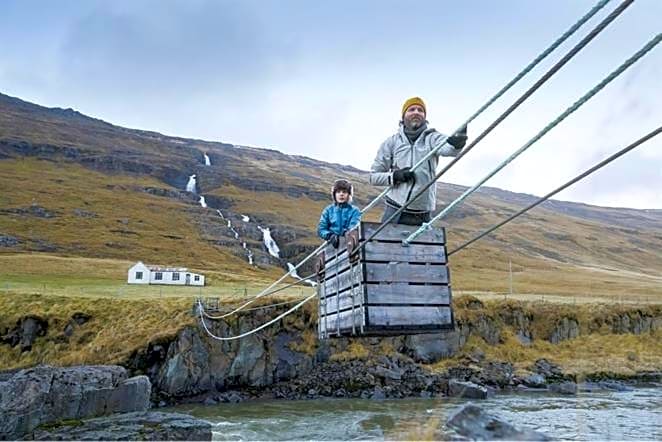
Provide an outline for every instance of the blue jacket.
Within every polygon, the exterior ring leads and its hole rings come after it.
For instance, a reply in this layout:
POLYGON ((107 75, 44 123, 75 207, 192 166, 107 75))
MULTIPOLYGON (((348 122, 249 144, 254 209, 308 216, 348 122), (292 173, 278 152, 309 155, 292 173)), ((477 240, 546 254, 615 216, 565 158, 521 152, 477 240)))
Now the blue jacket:
POLYGON ((346 231, 358 225, 360 221, 361 215, 360 211, 349 203, 336 204, 328 205, 323 211, 318 226, 318 236, 326 241, 332 232, 339 236, 344 235, 346 231))

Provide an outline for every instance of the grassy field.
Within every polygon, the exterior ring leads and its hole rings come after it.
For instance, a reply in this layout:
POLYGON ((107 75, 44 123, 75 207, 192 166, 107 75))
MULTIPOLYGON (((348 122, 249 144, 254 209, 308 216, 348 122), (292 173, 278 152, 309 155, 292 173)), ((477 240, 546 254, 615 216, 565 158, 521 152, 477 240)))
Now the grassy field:
MULTIPOLYGON (((0 293, 48 295, 99 298, 138 299, 207 297, 217 297, 223 301, 234 301, 255 295, 270 285, 273 280, 265 278, 271 275, 259 275, 263 278, 252 278, 244 274, 204 270, 208 284, 204 287, 153 285, 130 285, 126 283, 127 271, 134 263, 120 260, 80 258, 35 254, 19 254, 15 255, 0 255, 0 293)), ((308 285, 290 287, 278 293, 284 296, 302 296, 312 292, 308 285)), ((288 278, 279 288, 296 281, 288 278)))
MULTIPOLYGON (((206 274, 207 286, 195 287, 157 285, 130 285, 126 283, 127 271, 134 263, 125 260, 67 257, 44 254, 0 254, 0 293, 53 295, 62 296, 140 299, 189 297, 217 297, 223 302, 232 302, 253 296, 265 289, 277 278, 283 274, 277 271, 252 274, 204 269, 191 269, 206 274)), ((549 268, 514 269, 512 283, 514 291, 510 292, 510 277, 507 270, 480 270, 458 264, 452 267, 453 294, 457 295, 468 294, 484 299, 510 299, 564 303, 604 302, 609 303, 648 304, 662 303, 662 278, 623 271, 606 272, 592 269, 560 268, 556 265, 549 268)), ((307 285, 301 284, 283 290, 280 294, 287 296, 302 296, 312 293, 313 289, 307 285)), ((288 277, 277 289, 297 281, 288 277)))

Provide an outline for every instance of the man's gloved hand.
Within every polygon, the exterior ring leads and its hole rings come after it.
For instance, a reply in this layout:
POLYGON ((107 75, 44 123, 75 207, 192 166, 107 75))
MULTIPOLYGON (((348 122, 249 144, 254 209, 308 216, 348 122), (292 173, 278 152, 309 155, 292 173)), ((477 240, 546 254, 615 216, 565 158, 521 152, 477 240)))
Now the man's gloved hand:
POLYGON ((467 139, 467 127, 466 125, 456 133, 458 134, 452 136, 447 139, 447 142, 457 149, 461 149, 465 146, 467 139))
POLYGON ((332 233, 327 236, 327 240, 333 247, 337 249, 339 246, 339 236, 334 233, 332 233))
POLYGON ((414 181, 415 177, 415 173, 408 167, 401 169, 397 169, 393 171, 393 184, 398 185, 405 182, 414 181))

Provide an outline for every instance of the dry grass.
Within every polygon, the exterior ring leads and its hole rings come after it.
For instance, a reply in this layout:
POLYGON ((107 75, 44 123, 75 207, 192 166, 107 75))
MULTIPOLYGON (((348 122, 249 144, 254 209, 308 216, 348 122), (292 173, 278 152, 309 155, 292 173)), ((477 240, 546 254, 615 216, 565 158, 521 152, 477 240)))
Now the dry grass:
POLYGON ((545 358, 561 365, 565 372, 579 376, 604 372, 617 375, 629 376, 639 371, 662 370, 662 329, 638 335, 630 334, 614 334, 608 322, 611 318, 624 316, 637 317, 641 315, 658 318, 662 315, 660 306, 643 305, 638 307, 623 305, 593 304, 568 304, 488 301, 483 309, 468 309, 467 305, 471 297, 462 297, 457 300, 455 309, 457 321, 475 321, 481 314, 501 323, 499 315, 512 311, 520 311, 531 319, 531 331, 535 339, 531 345, 523 345, 516 336, 512 327, 501 324, 501 343, 492 346, 475 334, 471 335, 461 354, 432 365, 433 371, 444 370, 452 366, 465 363, 464 356, 479 349, 490 360, 511 362, 516 369, 523 373, 538 359, 545 358), (553 344, 546 339, 561 318, 571 318, 578 322, 581 334, 577 338, 553 344))
POLYGON ((356 341, 353 341, 348 345, 346 350, 341 352, 335 353, 330 357, 330 361, 345 361, 361 359, 365 359, 369 357, 370 353, 362 344, 356 341))
POLYGON ((4 368, 26 367, 41 363, 60 365, 121 363, 135 350, 143 347, 150 342, 174 336, 183 326, 194 323, 194 318, 191 314, 193 302, 189 299, 139 300, 94 299, 67 297, 28 295, 3 295, 0 299, 0 303, 3 314, 0 320, 0 329, 7 329, 13 327, 18 319, 29 314, 49 319, 49 330, 45 337, 37 339, 31 351, 22 354, 18 347, 14 348, 4 345, 0 347, 0 366, 4 368), (82 312, 93 316, 89 322, 76 328, 68 342, 60 342, 63 330, 75 312, 82 312))

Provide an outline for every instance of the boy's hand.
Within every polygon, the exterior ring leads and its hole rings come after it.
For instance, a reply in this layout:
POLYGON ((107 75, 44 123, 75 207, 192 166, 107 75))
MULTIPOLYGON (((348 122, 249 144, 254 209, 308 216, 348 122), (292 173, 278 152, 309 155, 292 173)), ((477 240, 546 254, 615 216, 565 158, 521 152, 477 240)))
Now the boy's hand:
POLYGON ((339 236, 333 233, 331 234, 330 234, 327 240, 333 247, 337 249, 339 246, 339 236))

